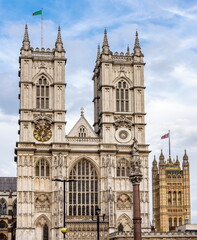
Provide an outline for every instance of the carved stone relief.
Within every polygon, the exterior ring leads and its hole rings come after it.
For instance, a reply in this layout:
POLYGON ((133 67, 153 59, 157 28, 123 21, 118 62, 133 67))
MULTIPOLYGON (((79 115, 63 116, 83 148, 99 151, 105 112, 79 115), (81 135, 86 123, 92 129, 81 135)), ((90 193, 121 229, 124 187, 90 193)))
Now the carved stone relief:
POLYGON ((36 194, 35 199, 35 207, 37 212, 49 212, 50 210, 50 202, 49 195, 47 194, 42 193, 44 194, 36 194))
POLYGON ((117 209, 120 210, 124 210, 131 209, 131 201, 128 195, 126 194, 122 194, 118 197, 117 204, 117 209))

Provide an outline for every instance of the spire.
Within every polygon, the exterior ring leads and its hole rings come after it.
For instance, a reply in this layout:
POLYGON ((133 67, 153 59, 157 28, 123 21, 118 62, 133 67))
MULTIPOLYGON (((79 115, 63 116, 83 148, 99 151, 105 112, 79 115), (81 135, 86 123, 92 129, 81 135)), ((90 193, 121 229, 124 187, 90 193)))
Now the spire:
POLYGON ((185 150, 183 158, 184 161, 188 161, 188 156, 186 152, 186 150, 185 150))
POLYGON ((97 59, 98 61, 100 57, 100 44, 98 44, 97 59))
POLYGON ((152 163, 152 171, 157 171, 158 173, 157 161, 156 160, 156 156, 154 154, 154 159, 152 163))
POLYGON ((153 168, 157 168, 157 164, 156 157, 154 154, 154 159, 152 164, 153 166, 153 168))
POLYGON ((30 43, 28 33, 28 27, 26 23, 25 28, 24 36, 22 48, 24 50, 29 50, 30 48, 30 43))
POLYGON ((162 149, 161 148, 161 153, 159 158, 160 162, 164 162, 164 157, 162 149))
POLYGON ((134 47, 133 51, 134 49, 134 55, 139 56, 143 56, 143 54, 142 54, 140 45, 138 36, 138 32, 136 29, 136 34, 134 47))
POLYGON ((183 164, 182 162, 183 169, 186 169, 187 170, 189 166, 188 156, 186 152, 186 150, 185 150, 183 158, 183 164))
POLYGON ((138 31, 136 29, 136 36, 135 41, 134 50, 136 48, 140 48, 139 40, 138 35, 138 31))
POLYGON ((102 49, 102 53, 105 54, 110 54, 110 52, 107 36, 107 32, 106 27, 104 31, 104 36, 102 49))
POLYGON ((63 44, 61 36, 61 30, 59 25, 58 29, 58 33, 57 38, 55 45, 57 51, 59 52, 64 51, 63 44))
POLYGON ((176 156, 175 166, 176 164, 179 168, 180 166, 180 162, 178 158, 178 156, 176 156))

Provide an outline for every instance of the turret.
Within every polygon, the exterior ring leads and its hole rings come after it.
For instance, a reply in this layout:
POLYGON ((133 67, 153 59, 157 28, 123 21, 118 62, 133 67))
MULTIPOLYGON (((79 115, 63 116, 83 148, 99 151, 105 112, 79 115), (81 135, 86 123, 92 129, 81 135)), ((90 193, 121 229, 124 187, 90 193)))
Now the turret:
POLYGON ((156 162, 156 157, 154 154, 154 159, 152 165, 152 173, 154 176, 157 175, 158 171, 157 160, 156 162))
POLYGON ((188 156, 186 152, 186 150, 185 150, 183 158, 183 164, 182 165, 184 170, 186 167, 186 170, 189 166, 188 156))
POLYGON ((174 165, 180 168, 180 161, 178 160, 178 156, 176 156, 176 160, 174 165))
POLYGON ((163 165, 164 167, 165 163, 164 158, 165 160, 162 149, 161 152, 159 159, 159 166, 161 169, 163 165))

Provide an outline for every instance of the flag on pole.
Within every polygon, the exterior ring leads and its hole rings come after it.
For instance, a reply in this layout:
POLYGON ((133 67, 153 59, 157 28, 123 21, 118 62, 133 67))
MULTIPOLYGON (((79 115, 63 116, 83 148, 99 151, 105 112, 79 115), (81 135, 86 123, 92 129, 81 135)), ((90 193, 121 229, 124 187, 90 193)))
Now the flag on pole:
POLYGON ((40 10, 35 12, 31 15, 35 16, 38 15, 42 15, 43 11, 44 10, 40 10))
POLYGON ((169 133, 166 134, 162 136, 161 135, 161 139, 169 138, 169 133))

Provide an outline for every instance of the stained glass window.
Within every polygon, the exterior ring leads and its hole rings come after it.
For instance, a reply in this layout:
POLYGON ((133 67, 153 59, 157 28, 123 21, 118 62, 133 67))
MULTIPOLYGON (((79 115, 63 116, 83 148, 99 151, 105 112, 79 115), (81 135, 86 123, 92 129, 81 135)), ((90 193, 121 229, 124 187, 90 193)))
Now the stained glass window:
POLYGON ((90 216, 92 213, 95 214, 95 208, 97 207, 98 203, 98 178, 97 173, 92 163, 85 159, 83 159, 77 163, 76 164, 73 168, 70 173, 69 179, 77 179, 77 182, 71 182, 69 185, 69 204, 70 202, 69 211, 69 215, 72 216, 90 216))

